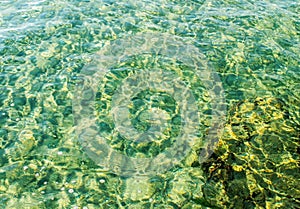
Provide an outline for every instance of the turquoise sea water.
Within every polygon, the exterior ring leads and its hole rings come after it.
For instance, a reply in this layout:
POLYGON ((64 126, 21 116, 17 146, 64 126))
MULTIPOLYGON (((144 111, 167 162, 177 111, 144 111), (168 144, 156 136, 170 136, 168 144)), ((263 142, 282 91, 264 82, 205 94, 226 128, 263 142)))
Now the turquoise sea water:
POLYGON ((0 1, 0 208, 39 208, 250 208, 300 208, 299 156, 300 152, 300 1, 266 1, 237 1, 233 0, 217 1, 158 1, 45 0, 0 1), (99 136, 116 152, 106 152, 99 136), (153 163, 135 159, 159 159, 153 163), (184 124, 194 124, 198 126, 194 130, 184 124), (134 159, 137 163, 131 166, 129 159, 134 159), (135 174, 138 169, 143 175, 135 174), (103 75, 98 75, 97 68, 103 75))

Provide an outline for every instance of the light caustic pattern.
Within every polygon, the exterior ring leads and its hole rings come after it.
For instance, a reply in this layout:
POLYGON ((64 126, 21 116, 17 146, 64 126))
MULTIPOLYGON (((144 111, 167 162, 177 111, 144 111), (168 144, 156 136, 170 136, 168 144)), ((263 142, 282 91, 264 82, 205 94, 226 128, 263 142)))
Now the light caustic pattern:
POLYGON ((73 106, 78 137, 83 149, 101 168, 122 176, 148 176, 164 172, 176 165, 187 156, 195 144, 201 145, 198 151, 200 163, 209 157, 221 134, 226 110, 222 86, 218 75, 209 66, 203 54, 188 40, 171 35, 158 33, 142 33, 128 36, 113 41, 94 56, 93 62, 83 68, 74 96, 73 106))

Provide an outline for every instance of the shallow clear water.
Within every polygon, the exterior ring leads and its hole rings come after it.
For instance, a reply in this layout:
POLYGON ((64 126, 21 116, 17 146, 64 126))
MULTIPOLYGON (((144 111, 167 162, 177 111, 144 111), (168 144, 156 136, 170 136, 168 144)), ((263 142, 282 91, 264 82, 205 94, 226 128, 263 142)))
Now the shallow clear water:
POLYGON ((197 208, 300 208, 299 166, 300 110, 300 1, 207 1, 144 1, 53 0, 0 1, 0 208, 197 208))

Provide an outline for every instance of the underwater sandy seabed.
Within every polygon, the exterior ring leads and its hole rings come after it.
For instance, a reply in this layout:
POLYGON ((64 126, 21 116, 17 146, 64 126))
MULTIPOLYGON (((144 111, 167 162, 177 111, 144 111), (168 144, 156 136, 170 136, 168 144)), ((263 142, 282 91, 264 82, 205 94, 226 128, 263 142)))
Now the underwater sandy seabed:
POLYGON ((204 208, 300 208, 300 171, 299 167, 300 137, 300 1, 197 1, 127 1, 93 0, 79 1, 75 0, 33 1, 0 1, 0 209, 86 208, 171 208, 197 209, 204 208), (167 130, 159 142, 137 145, 115 133, 113 121, 108 115, 112 104, 112 96, 121 82, 133 73, 138 74, 138 69, 157 67, 163 72, 174 71, 188 86, 195 96, 199 111, 201 124, 198 144, 193 147, 180 163, 166 171, 150 177, 122 177, 102 168, 85 152, 77 134, 73 111, 74 93, 83 68, 93 62, 93 56, 113 41, 132 35, 144 33, 165 34, 187 40, 202 53, 213 71, 218 73, 221 82, 213 84, 223 86, 226 107, 224 127, 213 152, 204 162, 199 163, 199 154, 204 148, 200 146, 210 125, 209 118, 213 107, 208 104, 213 101, 189 65, 195 65, 187 59, 188 67, 177 61, 143 55, 121 59, 106 76, 97 95, 97 122, 111 147, 125 155, 149 157, 157 155, 173 143, 172 138, 180 133, 180 111, 176 102, 168 94, 152 91, 144 91, 137 95, 129 110, 132 125, 140 132, 147 130, 149 123, 141 113, 150 106, 163 109, 169 114, 167 130))

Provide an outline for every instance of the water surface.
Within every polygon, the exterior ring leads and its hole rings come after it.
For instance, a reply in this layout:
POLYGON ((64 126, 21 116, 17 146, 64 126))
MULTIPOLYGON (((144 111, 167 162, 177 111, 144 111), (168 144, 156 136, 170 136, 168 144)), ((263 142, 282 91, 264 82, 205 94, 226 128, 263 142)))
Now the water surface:
MULTIPOLYGON (((299 166, 300 110, 300 1, 245 1, 228 0, 224 1, 155 1, 45 0, 0 1, 0 196, 0 208, 192 208, 300 208, 299 166), (217 72, 225 96, 226 116, 223 131, 213 152, 203 163, 199 163, 200 145, 194 146, 181 162, 167 171, 150 177, 122 177, 100 167, 85 151, 77 133, 73 112, 74 92, 84 69, 92 63, 94 56, 115 41, 131 36, 150 34, 164 34, 184 40, 196 47, 205 58, 212 72, 217 72)), ((99 89, 98 99, 104 98, 105 104, 98 104, 99 126, 105 122, 108 132, 112 131, 113 122, 106 120, 111 102, 109 95, 122 80, 139 67, 149 69, 154 63, 161 66, 162 73, 172 69, 182 69, 182 80, 190 86, 199 105, 199 114, 209 115, 213 107, 208 105, 211 97, 205 94, 205 88, 183 64, 164 59, 157 61, 153 58, 142 55, 131 60, 122 60, 123 64, 114 66, 113 70, 122 70, 126 74, 107 75, 107 85, 99 89)), ((130 144, 126 139, 111 138, 110 144, 115 149, 130 156, 152 156, 162 151, 173 142, 164 139, 158 144, 151 144, 145 148, 130 144)), ((163 92, 145 92, 138 95, 140 101, 148 101, 156 107, 166 110, 176 119, 176 102, 163 92), (152 101, 147 95, 157 99, 152 101)), ((138 115, 147 103, 135 103, 130 110, 133 126, 141 132, 147 130, 150 121, 138 115)), ((171 131, 163 133, 168 137, 178 134, 180 124, 166 116, 171 131)), ((202 130, 199 134, 199 140, 204 139, 210 125, 208 116, 200 118, 202 130)))

